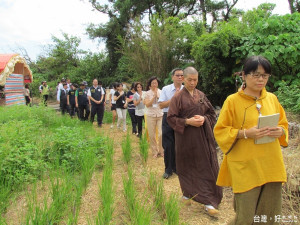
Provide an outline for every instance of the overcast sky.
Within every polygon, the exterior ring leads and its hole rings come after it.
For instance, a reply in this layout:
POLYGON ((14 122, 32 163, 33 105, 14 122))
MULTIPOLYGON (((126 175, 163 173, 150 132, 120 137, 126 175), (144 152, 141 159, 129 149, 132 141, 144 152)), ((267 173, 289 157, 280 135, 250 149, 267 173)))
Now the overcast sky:
MULTIPOLYGON (((107 16, 96 11, 93 11, 91 4, 86 0, 0 0, 0 53, 10 53, 15 52, 18 47, 25 48, 30 56, 34 61, 42 52, 42 46, 52 43, 51 39, 51 35, 61 38, 61 31, 71 35, 76 36, 81 38, 81 44, 80 48, 86 50, 90 50, 94 52, 100 51, 104 49, 104 44, 99 45, 97 41, 89 40, 84 31, 89 23, 99 24, 108 22, 107 16)), ((240 8, 246 10, 256 7, 260 4, 265 2, 277 4, 274 13, 283 15, 289 12, 288 0, 240 0, 235 8, 240 8)))

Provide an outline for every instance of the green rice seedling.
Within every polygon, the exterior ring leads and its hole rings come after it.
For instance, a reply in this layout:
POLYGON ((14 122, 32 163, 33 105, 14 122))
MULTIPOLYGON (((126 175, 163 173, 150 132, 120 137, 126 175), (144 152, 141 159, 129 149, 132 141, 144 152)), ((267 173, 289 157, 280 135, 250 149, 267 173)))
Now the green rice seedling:
POLYGON ((103 172, 102 182, 100 186, 99 187, 99 193, 101 197, 102 207, 101 206, 98 212, 98 216, 96 219, 96 224, 98 225, 104 224, 108 224, 111 222, 114 209, 114 200, 113 181, 112 177, 113 165, 113 143, 112 141, 108 141, 107 147, 105 151, 105 159, 106 157, 105 166, 103 172))
POLYGON ((135 191, 134 186, 133 176, 131 167, 129 167, 128 170, 128 176, 127 180, 123 175, 123 180, 124 194, 127 204, 130 217, 133 218, 135 218, 135 208, 136 195, 135 191))
POLYGON ((175 225, 179 224, 179 209, 180 211, 179 205, 178 196, 174 194, 171 194, 165 204, 165 209, 167 221, 167 225, 175 225))
POLYGON ((151 224, 152 218, 151 209, 146 207, 145 205, 142 205, 138 202, 136 202, 136 216, 134 220, 133 224, 142 225, 146 225, 151 224))
POLYGON ((155 173, 151 171, 148 178, 148 187, 151 192, 155 192, 157 186, 157 182, 156 175, 155 173))
POLYGON ((145 166, 145 162, 146 164, 148 158, 148 154, 149 144, 147 140, 146 134, 145 133, 139 141, 139 144, 140 154, 142 157, 144 164, 145 166))
POLYGON ((49 214, 48 210, 48 206, 47 201, 45 196, 43 203, 43 206, 41 207, 36 205, 36 203, 31 203, 28 208, 28 211, 26 215, 26 225, 30 225, 47 224, 53 224, 54 222, 53 217, 49 214))
POLYGON ((122 146, 123 158, 126 164, 127 162, 127 165, 130 161, 132 156, 132 154, 131 140, 129 134, 129 133, 128 131, 126 137, 122 142, 122 146))
POLYGON ((53 219, 49 212, 48 213, 49 206, 47 202, 48 194, 44 196, 42 204, 44 204, 42 206, 38 203, 37 196, 37 183, 35 182, 32 186, 32 190, 27 193, 27 202, 28 208, 25 219, 25 223, 29 225, 30 224, 51 224, 53 219))
POLYGON ((67 224, 73 225, 77 224, 79 213, 80 206, 82 193, 83 193, 82 187, 80 185, 76 187, 76 195, 74 199, 72 201, 70 205, 71 205, 71 211, 68 215, 68 219, 67 224))
POLYGON ((127 180, 124 176, 123 179, 124 193, 126 201, 128 207, 127 207, 129 214, 131 223, 130 224, 142 225, 146 225, 151 223, 152 219, 151 208, 148 208, 137 199, 136 191, 134 185, 133 175, 131 166, 130 168, 129 166, 128 173, 128 178, 127 180))
POLYGON ((114 194, 112 184, 113 184, 112 175, 112 166, 109 166, 104 168, 101 186, 99 188, 100 195, 101 197, 102 206, 98 213, 98 217, 96 221, 96 224, 108 224, 111 222, 114 209, 114 194))
POLYGON ((157 184, 156 189, 154 195, 155 201, 154 199, 155 205, 157 210, 163 214, 161 215, 164 215, 165 205, 165 198, 163 190, 163 182, 161 179, 157 184))
POLYGON ((47 214, 47 210, 44 208, 48 206, 47 205, 44 201, 44 207, 42 208, 36 206, 33 208, 29 208, 28 214, 26 218, 26 223, 27 225, 32 224, 51 224, 52 222, 52 218, 47 214))
POLYGON ((91 178, 95 168, 96 164, 96 159, 97 159, 94 151, 88 150, 86 151, 82 151, 80 155, 80 159, 81 175, 81 185, 83 189, 85 189, 91 178))
POLYGON ((5 225, 7 225, 7 223, 5 219, 1 216, 1 213, 0 215, 0 224, 5 225))
POLYGON ((52 203, 48 209, 48 213, 51 217, 53 222, 59 222, 63 217, 67 211, 68 207, 69 209, 73 200, 74 202, 75 195, 73 190, 74 186, 74 182, 72 174, 67 174, 65 168, 60 168, 62 172, 60 172, 57 174, 53 173, 54 178, 50 176, 51 186, 51 190, 50 188, 51 193, 52 203), (58 175, 61 174, 60 176, 58 175))
MULTIPOLYGON (((1 176, 0 185, 0 215, 5 211, 9 203, 9 200, 12 194, 12 190, 11 188, 12 186, 9 181, 5 181, 1 176)), ((0 217, 1 219, 1 215, 0 217)))
POLYGON ((112 167, 113 163, 113 157, 114 151, 113 144, 114 144, 112 140, 111 139, 107 139, 107 143, 106 145, 107 147, 105 151, 105 166, 108 167, 106 166, 112 167))

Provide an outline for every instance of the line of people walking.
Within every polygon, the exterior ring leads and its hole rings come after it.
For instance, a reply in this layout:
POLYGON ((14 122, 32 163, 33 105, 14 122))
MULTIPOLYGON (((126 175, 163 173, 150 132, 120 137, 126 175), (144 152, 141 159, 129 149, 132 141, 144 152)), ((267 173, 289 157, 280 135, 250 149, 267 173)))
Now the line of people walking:
MULTIPOLYGON (((214 108, 204 93, 197 89, 198 79, 198 71, 192 67, 188 67, 184 70, 177 68, 171 71, 173 84, 165 86, 161 91, 158 87, 160 82, 157 77, 151 77, 148 81, 145 94, 142 90, 142 85, 138 82, 132 86, 130 92, 136 92, 132 98, 137 110, 136 115, 144 116, 146 129, 149 135, 150 147, 154 158, 164 156, 165 170, 162 178, 169 179, 175 172, 178 176, 183 196, 182 201, 188 205, 193 201, 203 204, 206 212, 211 216, 217 216, 219 212, 218 208, 223 196, 222 186, 231 186, 234 193, 234 208, 237 215, 229 224, 253 224, 258 216, 264 216, 266 224, 278 223, 278 217, 281 213, 282 199, 281 195, 283 183, 287 180, 280 145, 287 146, 288 142, 288 124, 284 110, 275 95, 266 91, 265 87, 271 74, 271 66, 268 60, 260 56, 252 56, 245 61, 241 74, 243 84, 239 91, 227 98, 221 111, 217 122, 214 108), (269 115, 280 113, 279 124, 275 127, 257 128, 258 115, 269 115), (221 170, 219 171, 216 140, 224 154, 221 170), (262 144, 255 144, 255 140, 266 136, 273 137, 274 141, 262 144), (140 115, 138 106, 142 101, 144 105, 144 113, 140 115)), ((134 133, 139 120, 131 119, 134 133)), ((133 113, 128 112, 132 119, 133 113)), ((125 99, 124 104, 130 103, 125 99)), ((127 98, 131 98, 131 93, 127 98)))
MULTIPOLYGON (((284 110, 274 95, 266 91, 265 87, 271 72, 271 66, 268 60, 260 56, 252 56, 245 61, 241 75, 244 83, 237 93, 233 94, 227 98, 221 111, 217 122, 214 108, 204 93, 197 89, 198 79, 198 71, 191 66, 184 69, 176 68, 171 72, 172 83, 159 89, 160 80, 155 76, 150 78, 144 92, 142 83, 134 82, 127 93, 123 90, 123 83, 114 83, 109 95, 110 106, 112 113, 112 129, 117 128, 127 133, 126 119, 127 111, 131 121, 132 134, 141 137, 145 131, 149 137, 150 149, 154 158, 163 157, 165 166, 162 178, 169 179, 174 173, 178 175, 180 185, 182 192, 182 200, 186 205, 190 205, 192 200, 204 205, 205 210, 211 217, 219 214, 218 207, 223 197, 222 186, 231 186, 233 191, 236 216, 230 224, 253 224, 255 216, 265 215, 269 219, 267 224, 273 224, 272 218, 281 213, 281 185, 287 180, 280 145, 288 146, 288 124, 284 110), (257 128, 257 120, 259 115, 270 115, 279 112, 280 117, 277 127, 257 128), (259 145, 253 141, 265 136, 273 137, 275 141, 259 145), (216 141, 224 154, 220 172, 217 156, 217 150, 216 141), (143 122, 145 129, 143 133, 143 122)), ((72 117, 76 107, 78 110, 78 117, 82 120, 88 120, 89 114, 89 105, 91 105, 91 123, 97 113, 97 125, 101 127, 104 113, 105 93, 98 80, 94 78, 92 87, 88 88, 85 82, 81 83, 79 89, 76 84, 71 84, 68 90, 68 84, 63 82, 57 93, 57 99, 60 103, 63 114, 69 109, 72 117), (71 109, 67 108, 71 104, 71 109)))
POLYGON ((93 85, 90 87, 86 86, 88 85, 86 81, 83 81, 79 86, 70 82, 66 82, 66 78, 62 78, 60 83, 58 84, 57 91, 57 102, 59 103, 62 114, 69 113, 72 118, 77 114, 78 118, 83 121, 87 121, 90 116, 90 122, 94 122, 96 114, 97 116, 97 121, 98 127, 102 127, 104 113, 105 101, 105 91, 102 87, 102 82, 98 83, 98 80, 96 79, 93 80, 93 85))

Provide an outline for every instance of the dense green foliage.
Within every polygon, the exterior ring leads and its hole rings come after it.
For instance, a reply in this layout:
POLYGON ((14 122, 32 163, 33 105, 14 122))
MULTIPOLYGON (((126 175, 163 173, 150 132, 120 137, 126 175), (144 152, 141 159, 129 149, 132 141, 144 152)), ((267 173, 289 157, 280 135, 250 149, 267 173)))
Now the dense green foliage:
POLYGON ((238 28, 232 25, 232 23, 223 23, 218 27, 217 31, 210 33, 206 33, 200 36, 194 43, 192 51, 192 54, 195 60, 196 68, 199 68, 199 83, 200 87, 208 97, 214 104, 221 105, 224 100, 225 100, 226 96, 224 93, 231 93, 235 91, 235 88, 231 74, 232 74, 235 64, 235 59, 232 54, 232 49, 237 46, 241 37, 238 28))
MULTIPOLYGON (((95 25, 91 24, 87 29, 89 36, 94 39, 99 38, 106 42, 107 53, 87 53, 77 48, 81 40, 63 33, 63 38, 52 37, 53 45, 48 46, 45 55, 38 58, 37 62, 32 66, 36 80, 32 87, 34 94, 38 94, 37 88, 41 80, 47 80, 54 91, 57 82, 63 77, 68 77, 73 82, 78 83, 85 80, 90 84, 93 78, 97 78, 102 81, 105 87, 110 86, 112 82, 129 82, 140 81, 145 84, 148 78, 152 76, 157 76, 163 81, 161 87, 171 82, 170 71, 176 67, 194 66, 199 72, 199 81, 198 88, 204 91, 214 105, 222 105, 225 98, 230 94, 236 91, 240 83, 234 73, 240 71, 244 59, 252 55, 262 55, 269 59, 272 65, 272 75, 268 83, 268 90, 275 92, 280 87, 280 96, 287 96, 289 102, 293 102, 283 84, 292 85, 292 90, 299 88, 300 72, 299 62, 300 58, 300 14, 296 13, 281 16, 272 14, 275 4, 261 4, 255 9, 245 12, 234 9, 235 1, 230 4, 226 1, 194 0, 172 1, 162 1, 152 0, 147 3, 133 0, 125 1, 118 0, 104 3, 96 0, 89 1, 96 10, 109 16, 109 21, 105 24, 95 25), (208 26, 207 19, 210 15, 213 22, 208 26)), ((288 4, 296 9, 298 2, 291 0, 288 4)), ((296 111, 294 107, 286 106, 288 110, 296 111)))
POLYGON ((125 1, 119 0, 106 2, 94 0, 89 0, 95 10, 108 15, 109 20, 106 24, 96 25, 92 24, 86 29, 91 38, 100 38, 105 41, 108 52, 109 63, 107 68, 111 73, 112 75, 116 75, 122 55, 118 50, 122 42, 120 39, 125 39, 129 31, 134 20, 143 20, 147 15, 149 21, 156 20, 157 16, 160 18, 169 17, 175 17, 179 16, 186 18, 190 15, 201 15, 205 27, 211 29, 217 21, 227 21, 235 4, 239 1, 238 0, 234 0, 232 4, 230 2, 223 0, 216 1, 206 0, 182 0, 178 1, 168 0, 167 1, 157 0, 142 1, 132 0, 125 1), (212 21, 211 26, 207 26, 207 16, 211 15, 212 21))
POLYGON ((38 95, 38 87, 43 80, 47 81, 49 86, 52 87, 53 92, 57 84, 62 78, 69 78, 74 83, 80 84, 84 80, 91 84, 93 79, 96 78, 105 82, 102 78, 107 76, 105 68, 107 63, 107 59, 104 53, 94 53, 86 52, 78 48, 81 41, 78 37, 70 36, 62 32, 62 38, 60 39, 54 36, 52 38, 53 44, 47 46, 47 48, 43 55, 39 56, 36 63, 32 64, 31 66, 35 79, 32 87, 34 95, 38 95))
POLYGON ((279 100, 283 107, 287 109, 292 112, 300 114, 300 91, 299 93, 300 82, 299 80, 295 80, 298 82, 293 82, 293 84, 289 85, 284 81, 280 82, 279 85, 278 91, 276 91, 276 94, 279 100))
POLYGON ((91 127, 86 127, 90 124, 81 123, 77 120, 73 120, 68 117, 58 117, 55 111, 42 107, 35 107, 18 106, 14 107, 0 107, 0 120, 1 126, 0 131, 1 135, 0 148, 0 184, 9 184, 16 189, 20 184, 33 181, 41 176, 50 169, 59 166, 67 167, 70 172, 75 172, 82 171, 82 161, 87 151, 92 152, 96 155, 100 164, 103 157, 103 150, 105 147, 105 139, 96 135, 94 131, 91 127))
POLYGON ((300 13, 295 13, 291 15, 279 16, 272 16, 268 18, 263 18, 257 21, 249 35, 243 37, 241 41, 240 46, 236 47, 235 56, 238 59, 243 59, 250 55, 262 55, 269 59, 272 65, 272 74, 271 85, 275 85, 277 81, 285 80, 288 85, 292 83, 294 79, 300 80, 300 67, 299 63, 300 59, 300 13))

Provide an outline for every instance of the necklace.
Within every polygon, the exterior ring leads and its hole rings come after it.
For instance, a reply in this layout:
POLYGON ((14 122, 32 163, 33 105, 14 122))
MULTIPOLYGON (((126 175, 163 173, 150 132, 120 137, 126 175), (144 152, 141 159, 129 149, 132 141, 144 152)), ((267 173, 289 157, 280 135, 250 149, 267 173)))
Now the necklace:
POLYGON ((260 105, 262 104, 256 103, 256 109, 258 110, 259 114, 259 116, 263 116, 262 115, 260 110, 262 106, 260 105))

